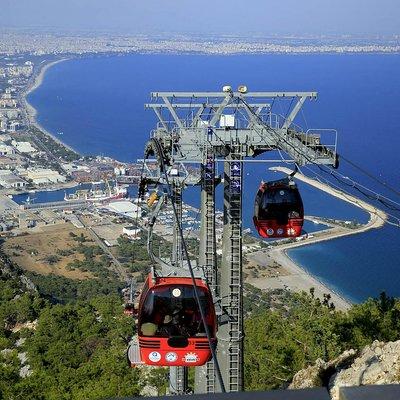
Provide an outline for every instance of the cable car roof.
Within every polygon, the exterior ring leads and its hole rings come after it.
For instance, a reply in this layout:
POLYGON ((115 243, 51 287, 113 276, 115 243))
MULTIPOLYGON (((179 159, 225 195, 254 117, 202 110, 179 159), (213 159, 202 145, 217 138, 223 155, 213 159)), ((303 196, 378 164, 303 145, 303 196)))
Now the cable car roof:
MULTIPOLYGON (((178 277, 174 276, 164 277, 157 277, 159 276, 153 277, 150 272, 148 277, 149 287, 150 288, 161 286, 182 285, 193 286, 193 282, 191 277, 178 277)), ((195 278, 196 282, 196 286, 204 288, 208 290, 208 286, 203 280, 199 278, 195 278)))

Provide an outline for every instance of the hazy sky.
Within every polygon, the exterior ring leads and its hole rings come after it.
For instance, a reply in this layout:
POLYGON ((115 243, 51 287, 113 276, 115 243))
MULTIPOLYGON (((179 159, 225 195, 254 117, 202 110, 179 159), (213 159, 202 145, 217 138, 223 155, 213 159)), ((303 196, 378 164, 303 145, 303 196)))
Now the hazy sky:
POLYGON ((387 35, 400 33, 400 0, 202 0, 47 0, 0 0, 0 27, 51 28, 63 30, 113 30, 128 33, 147 33, 165 31, 177 33, 237 33, 241 35, 252 32, 258 32, 262 34, 299 34, 303 33, 316 34, 354 34, 387 35))

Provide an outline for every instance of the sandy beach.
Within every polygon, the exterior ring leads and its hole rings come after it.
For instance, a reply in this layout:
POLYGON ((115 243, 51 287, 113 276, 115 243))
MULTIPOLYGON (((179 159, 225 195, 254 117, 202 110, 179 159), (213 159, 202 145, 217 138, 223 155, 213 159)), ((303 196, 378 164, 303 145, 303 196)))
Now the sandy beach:
MULTIPOLYGON (((382 227, 387 219, 387 213, 354 196, 332 188, 329 186, 299 173, 294 177, 320 190, 360 208, 369 213, 369 219, 367 223, 353 229, 340 226, 332 226, 328 229, 313 233, 312 236, 302 240, 277 246, 273 249, 257 251, 246 256, 261 266, 267 266, 269 263, 267 255, 283 268, 284 273, 278 273, 274 276, 263 279, 250 279, 248 282, 261 289, 275 289, 279 288, 292 290, 298 292, 304 291, 309 292, 310 288, 314 288, 316 297, 323 299, 323 295, 329 293, 333 302, 338 310, 346 310, 351 306, 351 302, 346 299, 318 280, 294 262, 287 254, 287 250, 293 248, 313 244, 346 236, 357 234, 382 227)), ((283 167, 274 167, 273 170, 287 173, 291 173, 290 169, 283 167)))
MULTIPOLYGON (((262 279, 256 278, 246 280, 251 284, 260 289, 266 290, 277 289, 283 289, 290 290, 294 292, 305 292, 309 293, 310 289, 314 288, 315 292, 315 296, 322 300, 324 295, 329 293, 331 296, 331 300, 334 304, 336 309, 344 311, 350 308, 352 303, 340 295, 311 275, 295 263, 291 259, 286 252, 280 249, 276 249, 267 252, 271 260, 276 262, 283 268, 284 272, 276 276, 262 279)), ((260 266, 264 265, 268 262, 265 251, 259 251, 246 256, 253 260, 260 266)))
POLYGON ((80 154, 70 146, 66 144, 53 134, 44 128, 37 120, 37 110, 28 102, 27 97, 30 93, 37 89, 42 83, 46 73, 49 68, 57 64, 70 59, 71 58, 65 58, 46 63, 45 61, 43 66, 39 67, 39 72, 33 75, 30 80, 25 91, 22 94, 20 100, 23 106, 26 115, 26 119, 29 125, 33 125, 44 133, 49 136, 56 142, 70 150, 74 152, 80 154))

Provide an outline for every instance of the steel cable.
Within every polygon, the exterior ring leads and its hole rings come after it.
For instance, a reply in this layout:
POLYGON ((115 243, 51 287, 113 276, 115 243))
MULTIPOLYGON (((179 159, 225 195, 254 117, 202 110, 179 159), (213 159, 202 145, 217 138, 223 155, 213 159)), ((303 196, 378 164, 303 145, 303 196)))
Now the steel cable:
POLYGON ((167 190, 168 197, 171 199, 171 203, 178 229, 189 270, 192 281, 195 298, 198 305, 202 321, 213 358, 217 376, 222 392, 225 393, 226 391, 222 376, 220 367, 216 355, 215 349, 209 328, 207 324, 205 312, 201 302, 196 281, 191 263, 190 258, 181 223, 178 218, 178 214, 172 193, 171 184, 169 180, 168 173, 164 163, 165 157, 162 147, 156 139, 153 139, 154 142, 160 155, 161 169, 164 174, 167 190))

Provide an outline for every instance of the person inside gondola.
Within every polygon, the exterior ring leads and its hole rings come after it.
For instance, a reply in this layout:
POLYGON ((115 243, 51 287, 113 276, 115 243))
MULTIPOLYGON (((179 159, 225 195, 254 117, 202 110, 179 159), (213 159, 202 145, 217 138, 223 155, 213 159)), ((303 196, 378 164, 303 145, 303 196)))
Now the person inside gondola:
MULTIPOLYGON (((194 297, 192 287, 184 287, 176 288, 166 287, 155 292, 149 294, 147 299, 143 305, 140 331, 145 336, 163 337, 180 336, 186 337, 205 336, 205 331, 198 305, 194 297)), ((204 291, 200 290, 200 299, 203 305, 208 325, 210 330, 213 330, 213 321, 208 321, 212 316, 209 311, 209 299, 204 291)))
POLYGON ((196 307, 191 307, 191 304, 186 304, 185 309, 181 308, 175 308, 172 313, 172 316, 168 314, 164 316, 164 320, 157 330, 156 335, 164 337, 178 336, 189 337, 201 335, 201 331, 205 330, 201 328, 202 326, 200 313, 196 312, 196 307))
POLYGON ((296 194, 296 192, 290 189, 282 188, 281 189, 269 190, 265 191, 263 196, 260 211, 259 219, 264 220, 268 220, 272 219, 277 220, 278 224, 283 225, 287 224, 289 218, 300 218, 300 211, 296 194))
POLYGON ((156 332, 156 336, 163 337, 169 337, 177 334, 177 330, 176 329, 175 324, 172 323, 172 316, 168 314, 166 314, 163 321, 159 326, 156 332))

